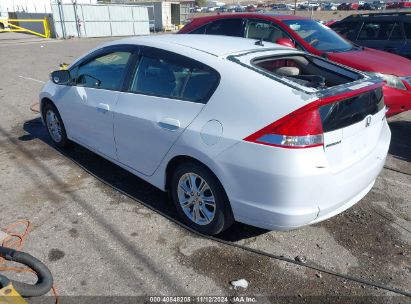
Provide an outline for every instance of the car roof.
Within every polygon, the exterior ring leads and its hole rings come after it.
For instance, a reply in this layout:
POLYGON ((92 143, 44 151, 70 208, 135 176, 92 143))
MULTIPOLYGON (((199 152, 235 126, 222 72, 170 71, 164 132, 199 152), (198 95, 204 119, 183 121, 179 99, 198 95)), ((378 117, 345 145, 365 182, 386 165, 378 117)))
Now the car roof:
POLYGON ((230 18, 258 18, 280 20, 278 21, 287 20, 308 20, 309 18, 293 15, 283 15, 272 13, 237 13, 235 14, 222 14, 200 17, 196 17, 192 18, 193 20, 206 22, 215 20, 219 19, 230 18))
POLYGON ((370 19, 375 20, 375 19, 382 20, 390 20, 397 19, 395 20, 402 19, 407 19, 411 18, 411 13, 407 12, 390 12, 388 13, 373 13, 357 14, 353 14, 341 20, 342 21, 353 21, 370 19))
MULTIPOLYGON (((180 34, 162 34, 156 35, 134 37, 123 39, 108 43, 105 46, 120 44, 131 44, 155 47, 167 50, 175 50, 180 48, 186 48, 199 51, 219 57, 220 56, 256 50, 274 49, 283 50, 289 48, 276 44, 267 42, 263 42, 263 46, 256 45, 256 40, 252 39, 246 39, 238 37, 235 37, 212 35, 180 34)), ((294 49, 290 49, 291 52, 294 49)))

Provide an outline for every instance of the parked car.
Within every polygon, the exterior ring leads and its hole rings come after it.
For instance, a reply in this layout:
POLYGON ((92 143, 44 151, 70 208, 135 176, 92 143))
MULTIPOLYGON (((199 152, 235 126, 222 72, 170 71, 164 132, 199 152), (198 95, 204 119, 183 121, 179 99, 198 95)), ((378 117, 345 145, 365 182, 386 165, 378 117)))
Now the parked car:
POLYGON ((255 12, 256 10, 255 6, 251 5, 250 5, 246 7, 245 10, 247 12, 255 12))
POLYGON ((336 8, 339 10, 354 10, 358 9, 359 5, 356 3, 342 3, 336 8))
POLYGON ((287 4, 273 4, 271 7, 272 10, 292 10, 291 6, 287 4))
POLYGON ((358 72, 316 56, 270 43, 258 44, 251 40, 230 37, 191 35, 160 35, 148 37, 135 37, 109 43, 97 48, 74 62, 68 69, 53 72, 40 94, 40 107, 43 121, 54 145, 64 148, 73 140, 157 187, 169 192, 180 216, 189 226, 203 233, 215 234, 229 227, 234 220, 268 229, 290 229, 324 220, 341 212, 358 202, 371 188, 384 164, 390 141, 390 131, 386 120, 381 79, 358 72))
POLYGON ((358 10, 370 11, 374 11, 381 10, 385 8, 385 3, 380 1, 375 1, 371 2, 366 2, 358 7, 358 10))
POLYGON ((399 2, 387 2, 386 5, 386 9, 398 9, 399 7, 399 2))
POLYGON ((204 34, 234 36, 256 39, 261 39, 265 41, 276 42, 288 46, 294 46, 298 49, 317 55, 326 57, 330 60, 364 71, 378 74, 385 79, 387 83, 384 87, 385 102, 388 107, 387 116, 391 116, 411 109, 411 64, 410 60, 396 55, 368 48, 356 46, 352 44, 327 27, 313 20, 298 16, 265 14, 237 14, 235 15, 224 15, 195 18, 181 29, 178 33, 204 34))
POLYGON ((372 6, 373 10, 382 10, 386 8, 386 5, 384 1, 376 0, 371 3, 371 8, 372 6))
POLYGON ((376 10, 376 9, 373 5, 372 3, 366 2, 366 3, 359 5, 358 10, 376 10))
POLYGON ((333 5, 335 4, 329 3, 323 3, 321 6, 322 10, 331 11, 335 11, 337 10, 337 6, 333 5))
POLYGON ((411 0, 401 0, 399 3, 399 8, 410 8, 411 6, 411 0))
POLYGON ((407 13, 376 13, 374 14, 352 15, 340 21, 334 23, 330 25, 333 30, 358 45, 364 46, 389 52, 403 56, 407 58, 411 59, 411 14, 407 13))

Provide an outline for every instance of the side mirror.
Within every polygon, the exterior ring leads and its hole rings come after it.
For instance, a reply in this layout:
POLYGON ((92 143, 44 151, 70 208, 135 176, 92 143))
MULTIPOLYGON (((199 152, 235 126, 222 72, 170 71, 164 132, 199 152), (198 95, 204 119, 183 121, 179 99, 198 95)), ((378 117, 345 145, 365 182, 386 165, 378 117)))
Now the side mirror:
POLYGON ((292 40, 288 38, 281 38, 279 39, 278 39, 274 42, 276 43, 287 47, 296 48, 296 47, 292 40))
POLYGON ((50 78, 53 83, 60 85, 66 85, 70 83, 71 81, 71 76, 69 71, 67 70, 59 70, 55 71, 50 74, 50 78))

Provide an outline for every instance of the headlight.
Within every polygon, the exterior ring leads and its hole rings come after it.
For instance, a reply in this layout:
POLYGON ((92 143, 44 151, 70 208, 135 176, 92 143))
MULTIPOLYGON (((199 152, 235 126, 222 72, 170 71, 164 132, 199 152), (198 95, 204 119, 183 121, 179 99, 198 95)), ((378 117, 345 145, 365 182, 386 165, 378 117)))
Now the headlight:
POLYGON ((377 73, 369 73, 375 76, 381 77, 386 83, 387 86, 390 87, 403 90, 407 90, 407 89, 402 81, 403 80, 399 77, 393 75, 377 73))

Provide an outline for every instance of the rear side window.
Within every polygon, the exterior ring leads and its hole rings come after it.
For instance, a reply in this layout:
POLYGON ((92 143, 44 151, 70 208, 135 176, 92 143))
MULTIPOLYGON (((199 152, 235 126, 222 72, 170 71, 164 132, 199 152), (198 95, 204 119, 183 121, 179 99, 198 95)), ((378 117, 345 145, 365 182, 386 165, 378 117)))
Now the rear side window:
POLYGON ((391 28, 391 33, 389 37, 389 40, 402 40, 403 38, 403 37, 400 24, 399 23, 395 23, 393 26, 392 30, 391 28))
POLYGON ((407 39, 411 39, 411 23, 404 23, 404 28, 405 34, 407 39))
POLYGON ((203 25, 205 26, 202 26, 190 32, 190 34, 205 34, 205 33, 207 26, 208 25, 203 25))
POLYGON ((324 132, 328 132, 343 128, 362 121, 367 116, 376 114, 384 108, 384 100, 382 90, 383 89, 379 88, 373 91, 367 92, 340 102, 328 104, 323 106, 319 109, 323 125, 324 132))
POLYGON ((155 56, 151 57, 146 55, 142 57, 133 78, 130 91, 135 93, 191 101, 195 102, 206 103, 218 84, 219 80, 219 74, 212 69, 200 63, 176 54, 171 55, 167 52, 166 56, 155 56))
POLYGON ((115 90, 120 90, 121 82, 128 62, 131 55, 131 52, 115 52, 107 54, 95 58, 80 66, 77 71, 76 84, 80 86, 102 89, 115 90))
POLYGON ((243 19, 239 19, 235 18, 236 19, 227 19, 217 20, 209 24, 206 29, 205 34, 212 35, 220 35, 229 36, 242 37, 243 35, 243 19))
POLYGON ((275 42, 279 39, 284 38, 289 38, 283 31, 269 22, 260 20, 248 20, 245 32, 245 37, 251 39, 260 39, 271 42, 275 42))
POLYGON ((349 40, 355 40, 356 38, 356 33, 359 22, 351 22, 347 23, 337 23, 332 25, 331 28, 345 38, 349 40))
POLYGON ((365 22, 359 34, 358 40, 398 40, 402 39, 402 35, 400 25, 398 22, 365 22))

